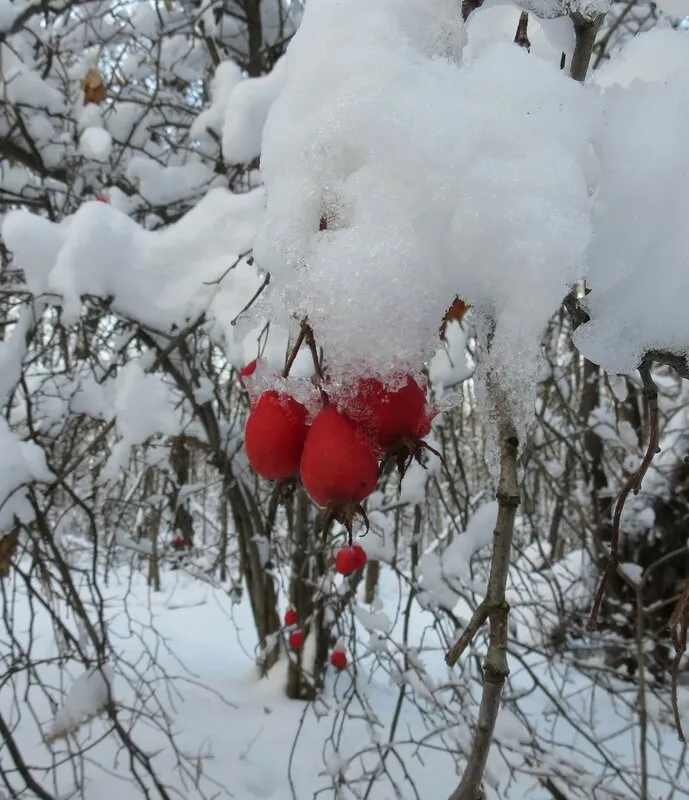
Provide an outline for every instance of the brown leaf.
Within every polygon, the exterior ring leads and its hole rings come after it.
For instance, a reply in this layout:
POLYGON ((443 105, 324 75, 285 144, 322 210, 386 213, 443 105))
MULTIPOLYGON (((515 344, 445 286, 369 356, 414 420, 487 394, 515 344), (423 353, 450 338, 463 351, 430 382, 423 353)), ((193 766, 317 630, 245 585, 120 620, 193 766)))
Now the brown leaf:
POLYGON ((107 88, 103 80, 102 74, 97 66, 89 69, 85 76, 81 80, 81 85, 84 91, 84 105, 92 103, 99 105, 104 101, 107 95, 107 88))
POLYGON ((470 307, 466 303, 465 301, 458 296, 456 296, 452 304, 444 316, 439 331, 439 333, 441 340, 445 340, 446 329, 448 324, 453 321, 457 321, 460 325, 463 319, 470 307))

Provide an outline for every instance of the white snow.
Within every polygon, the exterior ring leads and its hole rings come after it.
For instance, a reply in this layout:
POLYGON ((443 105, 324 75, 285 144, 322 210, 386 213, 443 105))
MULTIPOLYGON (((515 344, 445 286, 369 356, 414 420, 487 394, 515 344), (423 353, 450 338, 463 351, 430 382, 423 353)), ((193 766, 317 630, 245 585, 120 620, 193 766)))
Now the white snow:
POLYGON ((66 694, 63 705, 58 709, 46 737, 47 742, 53 742, 60 737, 76 731, 83 723, 104 710, 107 703, 113 700, 112 691, 114 676, 111 668, 107 665, 94 667, 80 675, 73 683, 66 694))
POLYGON ((278 61, 270 73, 264 76, 247 79, 236 84, 227 97, 223 115, 224 119, 222 130, 222 150, 225 161, 231 164, 240 164, 252 162, 261 153, 261 142, 264 126, 270 109, 276 97, 283 87, 285 75, 285 58, 278 61))
POLYGON ((681 29, 677 30, 665 28, 653 28, 635 36, 617 53, 592 74, 592 80, 596 85, 606 88, 616 85, 627 88, 634 80, 646 82, 663 81, 676 73, 689 68, 689 32, 681 29))
POLYGON ((27 496, 25 485, 35 482, 52 483, 55 477, 47 465, 45 451, 33 441, 21 441, 11 431, 5 418, 0 416, 0 450, 2 454, 0 465, 0 540, 12 526, 16 518, 23 522, 30 522, 35 514, 27 496))
POLYGON ((98 127, 88 127, 81 133, 79 147, 81 152, 86 158, 101 162, 106 162, 109 158, 112 146, 112 139, 108 131, 98 127))
MULTIPOLYGON (((250 662, 255 642, 248 603, 233 605, 223 589, 203 585, 180 572, 164 571, 162 592, 149 593, 143 580, 121 571, 113 574, 103 599, 117 653, 101 674, 98 669, 44 662, 38 669, 50 690, 57 712, 35 686, 29 696, 36 715, 23 714, 13 733, 36 772, 47 767, 57 796, 67 796, 74 788, 74 773, 67 760, 70 737, 44 743, 43 733, 71 729, 74 745, 89 748, 85 778, 89 793, 105 800, 145 796, 137 785, 121 781, 130 770, 105 714, 77 727, 108 701, 107 686, 114 686, 118 719, 153 762, 172 796, 286 800, 311 796, 338 797, 336 783, 340 778, 350 789, 366 787, 391 737, 390 779, 380 770, 371 797, 407 800, 449 793, 458 781, 452 755, 467 751, 474 726, 468 709, 480 688, 480 677, 450 677, 439 654, 442 644, 431 615, 415 607, 408 623, 390 618, 400 601, 395 576, 384 568, 381 578, 381 608, 368 611, 357 605, 356 635, 345 640, 351 667, 344 673, 329 672, 322 700, 313 705, 285 699, 286 664, 282 662, 262 681, 250 662), (400 689, 405 691, 396 735, 390 733, 400 689), (168 728, 175 733, 176 752, 165 735, 168 728), (403 644, 407 623, 410 646, 403 644)), ((510 678, 496 732, 498 746, 491 750, 487 800, 548 800, 552 796, 537 783, 540 775, 575 786, 575 800, 598 793, 610 797, 636 797, 640 786, 634 734, 635 686, 617 681, 609 692, 594 685, 588 673, 510 643, 510 678), (521 774, 512 776, 510 766, 519 765, 521 774), (519 714, 515 714, 514 698, 519 698, 519 714)), ((654 732, 648 751, 649 796, 665 796, 677 768, 680 787, 686 775, 676 763, 682 752, 666 721, 664 708, 649 697, 647 706, 654 732)), ((52 657, 56 649, 49 616, 42 607, 32 610, 19 593, 15 611, 18 623, 37 632, 34 654, 52 657)), ((15 697, 8 685, 0 693, 0 710, 8 714, 15 697)), ((686 704, 686 690, 681 689, 680 702, 686 704)))
POLYGON ((417 24, 417 3, 381 2, 373 8, 362 0, 344 4, 323 0, 310 6, 286 56, 286 85, 268 114, 261 161, 268 210, 254 242, 258 264, 272 273, 270 301, 276 318, 308 316, 334 377, 366 372, 386 374, 400 370, 414 371, 435 352, 439 320, 457 292, 472 305, 477 324, 486 326, 489 315, 498 322, 489 362, 500 369, 521 421, 530 408, 539 364, 539 337, 548 319, 581 271, 581 259, 591 234, 589 191, 584 167, 597 99, 549 64, 506 43, 487 48, 465 68, 459 66, 465 37, 456 2, 435 3, 425 26, 417 24), (328 231, 317 230, 322 213, 331 219, 328 231))
POLYGON ((689 104, 679 98, 689 98, 689 69, 660 82, 632 84, 625 89, 611 88, 606 93, 606 112, 603 125, 594 143, 601 163, 601 174, 594 211, 595 234, 588 252, 587 283, 592 291, 585 303, 592 319, 576 331, 575 342, 585 355, 611 372, 632 372, 646 350, 657 348, 684 351, 689 341, 689 324, 686 316, 674 305, 689 292, 689 274, 686 269, 689 247, 684 230, 684 221, 689 211, 689 167, 682 151, 689 132, 689 104), (629 135, 631 118, 634 122, 633 136, 629 135))
POLYGON ((36 294, 51 290, 63 296, 66 319, 80 316, 82 294, 113 295, 116 310, 156 329, 167 330, 172 323, 182 327, 205 310, 228 336, 232 321, 259 286, 260 278, 246 264, 230 269, 240 256, 250 250, 257 218, 263 206, 263 193, 260 189, 239 196, 218 188, 207 193, 194 209, 176 223, 159 232, 146 231, 110 204, 89 201, 62 224, 51 223, 38 216, 19 211, 8 214, 3 221, 2 235, 18 266, 26 272, 28 283, 36 294))

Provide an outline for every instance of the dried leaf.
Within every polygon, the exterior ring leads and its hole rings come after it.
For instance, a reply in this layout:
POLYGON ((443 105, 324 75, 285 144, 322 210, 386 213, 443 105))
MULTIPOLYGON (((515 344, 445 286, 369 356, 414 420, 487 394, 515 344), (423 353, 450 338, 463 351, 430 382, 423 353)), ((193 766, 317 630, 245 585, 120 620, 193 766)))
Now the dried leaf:
POLYGON ((441 340, 445 340, 446 329, 448 324, 453 321, 457 321, 460 325, 469 308, 465 301, 458 296, 456 296, 452 304, 444 316, 439 331, 439 333, 441 340))
POLYGON ((85 76, 81 81, 81 85, 84 91, 84 105, 92 103, 99 105, 104 101, 107 95, 107 88, 103 80, 102 74, 97 66, 89 69, 85 76))

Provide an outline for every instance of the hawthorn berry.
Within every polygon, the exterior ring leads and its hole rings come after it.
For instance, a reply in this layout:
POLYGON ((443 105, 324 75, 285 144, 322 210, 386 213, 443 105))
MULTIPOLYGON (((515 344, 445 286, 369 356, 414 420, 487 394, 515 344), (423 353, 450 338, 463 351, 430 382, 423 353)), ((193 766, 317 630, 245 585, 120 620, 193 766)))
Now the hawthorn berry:
POLYGON ((185 545, 185 539, 181 536, 177 536, 171 542, 173 549, 178 550, 184 549, 185 545))
POLYGON ((346 653, 343 649, 336 649, 332 651, 330 658, 330 663, 339 671, 344 670, 347 666, 348 661, 346 653))
POLYGON ((347 576, 352 574, 363 568, 367 562, 367 558, 364 549, 357 545, 351 546, 348 545, 341 548, 337 551, 335 558, 335 568, 338 573, 347 576))
POLYGON ((326 525, 334 519, 345 525, 351 536, 351 528, 354 517, 357 513, 367 519, 361 503, 375 490, 379 475, 377 451, 374 443, 363 434, 350 419, 342 414, 332 405, 328 405, 317 415, 310 428, 304 444, 300 468, 302 482, 311 498, 320 506, 326 509, 326 525))
POLYGON ((421 425, 426 411, 426 390, 408 374, 405 383, 398 389, 391 389, 377 378, 369 378, 360 380, 356 388, 355 398, 347 412, 385 451, 402 438, 414 436, 421 425))
POLYGON ((288 642, 290 649, 294 651, 300 651, 303 647, 305 639, 305 634, 303 630, 298 628, 291 633, 289 637, 288 642))
POLYGON ((430 434, 433 420, 438 413, 435 406, 428 406, 425 410, 423 415, 415 432, 415 438, 422 439, 430 434))
POLYGON ((286 612, 284 616, 284 622, 285 626, 290 627, 297 624, 298 616, 296 611, 292 606, 286 612))
POLYGON ((249 463, 258 475, 269 480, 284 480, 298 475, 302 453, 308 430, 306 408, 300 403, 290 396, 271 390, 262 394, 248 418, 245 431, 245 447, 249 463))
POLYGON ((239 373, 238 377, 238 381, 242 389, 246 389, 244 378, 251 376, 255 372, 257 367, 258 359, 254 359, 247 364, 247 365, 243 367, 239 373))

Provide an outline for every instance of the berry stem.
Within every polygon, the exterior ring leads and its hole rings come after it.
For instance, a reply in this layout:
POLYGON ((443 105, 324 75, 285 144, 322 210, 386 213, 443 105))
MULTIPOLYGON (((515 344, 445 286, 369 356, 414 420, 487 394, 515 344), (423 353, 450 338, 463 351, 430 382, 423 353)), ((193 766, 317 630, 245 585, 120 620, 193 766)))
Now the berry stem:
POLYGON ((288 377, 292 367, 305 338, 306 333, 305 324, 306 320, 301 323, 300 330, 296 340, 289 353, 282 374, 284 378, 288 377))

